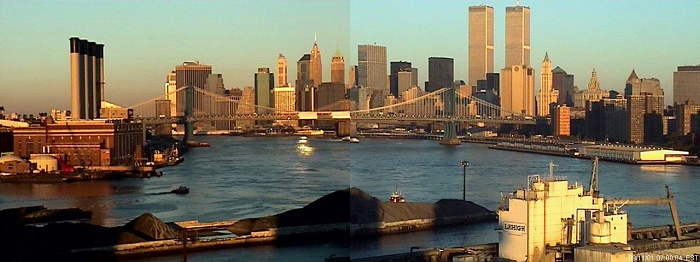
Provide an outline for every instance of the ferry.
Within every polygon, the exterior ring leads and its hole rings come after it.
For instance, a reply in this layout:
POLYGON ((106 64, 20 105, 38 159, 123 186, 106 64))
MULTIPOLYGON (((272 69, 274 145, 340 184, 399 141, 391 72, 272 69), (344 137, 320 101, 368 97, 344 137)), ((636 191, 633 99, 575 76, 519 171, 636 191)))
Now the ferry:
POLYGON ((350 136, 346 136, 342 138, 342 141, 347 141, 345 142, 350 141, 351 141, 351 137, 350 136))
POLYGON ((299 140, 298 141, 299 144, 304 144, 308 143, 308 138, 305 136, 301 136, 299 140))
POLYGON ((358 143, 361 141, 357 138, 355 137, 351 137, 353 138, 350 138, 350 142, 353 143, 358 143))

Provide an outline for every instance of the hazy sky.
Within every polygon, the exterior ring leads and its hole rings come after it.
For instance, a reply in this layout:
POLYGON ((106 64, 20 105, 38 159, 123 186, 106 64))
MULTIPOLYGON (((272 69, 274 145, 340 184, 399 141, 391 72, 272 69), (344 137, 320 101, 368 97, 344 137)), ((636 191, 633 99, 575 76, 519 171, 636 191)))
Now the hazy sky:
MULTIPOLYGON (((388 61, 408 60, 419 69, 419 84, 427 79, 427 59, 431 56, 453 57, 455 62, 455 78, 467 80, 468 5, 489 4, 495 8, 495 68, 498 72, 504 65, 504 37, 505 6, 515 5, 515 1, 432 1, 386 0, 314 1, 309 0, 271 1, 32 1, 0 0, 0 103, 10 112, 32 113, 45 112, 51 109, 69 109, 70 97, 69 38, 74 36, 105 44, 106 99, 126 107, 161 95, 166 76, 176 65, 186 61, 199 61, 213 66, 214 73, 222 73, 226 88, 252 86, 254 73, 258 67, 275 67, 279 52, 286 56, 289 64, 289 79, 292 83, 296 76, 296 61, 305 53, 310 52, 316 33, 323 60, 324 80, 330 80, 330 59, 337 46, 345 57, 347 66, 357 63, 357 44, 378 44, 388 47, 388 61)), ((700 65, 700 1, 525 1, 520 4, 531 7, 531 62, 537 73, 537 89, 542 58, 547 50, 554 66, 559 66, 575 76, 577 86, 586 89, 592 69, 596 68, 603 89, 621 91, 633 67, 640 77, 657 77, 665 91, 667 104, 672 102, 672 75, 678 65, 700 65)))

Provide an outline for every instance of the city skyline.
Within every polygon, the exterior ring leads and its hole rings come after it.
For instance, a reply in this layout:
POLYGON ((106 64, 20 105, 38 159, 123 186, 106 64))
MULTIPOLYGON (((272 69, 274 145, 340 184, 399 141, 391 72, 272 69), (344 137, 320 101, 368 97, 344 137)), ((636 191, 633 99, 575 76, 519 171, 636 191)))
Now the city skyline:
MULTIPOLYGON (((515 6, 515 1, 482 2, 470 1, 443 1, 438 4, 426 1, 345 1, 323 2, 317 1, 259 2, 241 1, 200 4, 174 1, 166 12, 156 3, 73 2, 63 3, 30 3, 9 1, 0 4, 0 30, 7 33, 0 36, 0 103, 10 112, 31 113, 70 108, 70 71, 66 40, 71 37, 81 37, 105 43, 105 97, 108 101, 127 106, 161 95, 167 74, 176 65, 186 61, 200 61, 213 67, 212 73, 222 74, 226 88, 252 86, 256 69, 260 67, 276 68, 276 61, 280 53, 293 61, 310 51, 316 33, 322 58, 324 82, 330 81, 330 60, 335 49, 339 48, 345 58, 346 70, 357 63, 357 45, 375 44, 387 47, 387 63, 393 61, 410 61, 419 71, 418 84, 428 79, 428 57, 449 57, 454 59, 454 78, 468 81, 468 6, 484 4, 494 7, 494 66, 496 70, 504 67, 505 45, 505 6, 515 6), (279 19, 277 14, 311 9, 318 10, 313 18, 298 16, 284 19, 285 23, 259 23, 266 18, 279 19)), ((666 94, 665 103, 672 104, 673 73, 679 65, 695 65, 700 63, 700 51, 694 45, 700 41, 700 36, 688 25, 697 24, 700 6, 690 1, 672 2, 632 1, 571 3, 524 1, 520 4, 531 8, 531 55, 536 60, 548 52, 555 64, 577 76, 575 85, 585 90, 591 69, 596 68, 602 89, 624 91, 624 82, 632 69, 645 76, 658 78, 666 94)), ((289 65, 289 75, 296 76, 296 67, 289 65)))

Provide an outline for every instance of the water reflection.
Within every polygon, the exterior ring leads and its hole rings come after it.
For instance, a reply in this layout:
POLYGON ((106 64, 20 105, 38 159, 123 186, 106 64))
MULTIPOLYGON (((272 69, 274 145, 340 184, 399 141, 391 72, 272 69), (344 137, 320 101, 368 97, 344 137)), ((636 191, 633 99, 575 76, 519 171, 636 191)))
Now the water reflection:
POLYGON ((298 143, 297 146, 296 150, 299 155, 302 156, 308 156, 306 157, 313 155, 314 150, 315 149, 307 144, 309 143, 298 143))

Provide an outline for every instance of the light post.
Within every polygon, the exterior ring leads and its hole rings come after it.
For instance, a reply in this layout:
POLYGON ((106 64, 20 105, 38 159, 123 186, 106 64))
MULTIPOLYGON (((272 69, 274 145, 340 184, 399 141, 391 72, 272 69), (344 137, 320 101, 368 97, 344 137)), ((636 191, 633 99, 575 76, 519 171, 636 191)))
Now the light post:
POLYGON ((466 201, 466 167, 469 166, 469 162, 467 161, 461 161, 460 163, 463 167, 463 201, 466 201))

